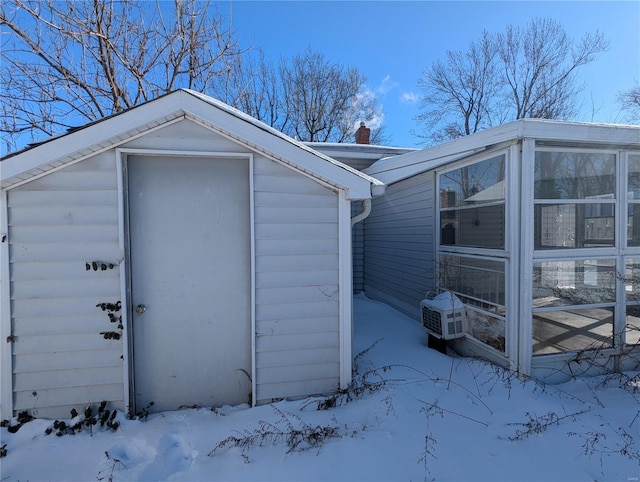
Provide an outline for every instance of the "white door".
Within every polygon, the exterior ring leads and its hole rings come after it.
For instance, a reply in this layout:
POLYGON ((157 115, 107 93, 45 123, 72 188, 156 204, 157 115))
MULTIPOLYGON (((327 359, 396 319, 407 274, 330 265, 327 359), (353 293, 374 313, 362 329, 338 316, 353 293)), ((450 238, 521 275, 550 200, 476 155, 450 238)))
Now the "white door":
POLYGON ((132 307, 133 371, 136 411, 151 406, 151 411, 173 410, 185 406, 212 406, 247 403, 251 397, 250 223, 249 162, 245 159, 220 159, 129 156, 127 164, 130 253, 130 279, 132 307))

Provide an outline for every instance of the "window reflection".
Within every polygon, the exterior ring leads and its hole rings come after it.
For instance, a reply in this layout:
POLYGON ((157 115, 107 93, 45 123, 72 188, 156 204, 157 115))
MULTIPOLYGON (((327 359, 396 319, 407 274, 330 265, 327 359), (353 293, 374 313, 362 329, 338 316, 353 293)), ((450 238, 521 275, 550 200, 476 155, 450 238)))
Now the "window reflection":
POLYGON ((584 350, 595 350, 613 347, 613 329, 614 307, 600 308, 594 308, 559 310, 538 312, 533 314, 533 354, 537 355, 567 352, 576 352, 584 350))
POLYGON ((490 159, 442 174, 440 178, 441 208, 453 207, 504 200, 504 154, 490 159))
POLYGON ((493 158, 454 170, 440 175, 440 193, 439 197, 440 211, 441 245, 452 245, 489 248, 504 248, 505 240, 505 156, 503 154, 493 158))
POLYGON ((635 200, 640 200, 640 155, 628 155, 628 175, 627 198, 635 200))
POLYGON ((640 306, 627 306, 627 312, 625 330, 624 337, 625 335, 625 344, 629 347, 637 347, 640 343, 640 306))
POLYGON ((533 267, 533 308, 548 307, 555 307, 588 304, 597 304, 615 302, 616 271, 614 259, 569 260, 536 262, 533 267))
POLYGON ((550 151, 537 151, 535 158, 534 191, 535 199, 584 199, 607 196, 613 198, 615 191, 615 154, 550 151))
POLYGON ((504 313, 501 308, 505 302, 505 265, 503 261, 492 260, 450 255, 440 257, 439 276, 439 286, 453 291, 461 297, 464 302, 487 310, 504 313))
POLYGON ((595 247, 615 247, 615 207, 613 203, 589 203, 587 204, 536 204, 534 211, 535 235, 535 249, 549 249, 595 247))
POLYGON ((499 351, 504 353, 506 348, 505 343, 505 323, 504 319, 478 310, 467 308, 467 319, 469 332, 473 337, 499 351))

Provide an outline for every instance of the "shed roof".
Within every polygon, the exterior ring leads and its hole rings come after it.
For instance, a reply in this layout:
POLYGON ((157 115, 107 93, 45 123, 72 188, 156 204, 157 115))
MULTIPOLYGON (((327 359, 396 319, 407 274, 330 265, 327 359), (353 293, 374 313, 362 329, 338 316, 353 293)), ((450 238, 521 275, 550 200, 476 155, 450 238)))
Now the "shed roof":
POLYGON ((527 138, 548 143, 568 144, 576 146, 583 146, 640 149, 640 126, 586 123, 536 119, 522 119, 492 128, 439 145, 377 161, 368 168, 364 172, 387 184, 391 184, 423 172, 428 171, 502 144, 507 145, 512 142, 527 138))
POLYGON ((118 114, 88 124, 62 135, 51 138, 0 159, 0 187, 9 188, 99 153, 117 147, 150 131, 182 119, 195 121, 251 150, 293 167, 329 184, 347 190, 351 199, 367 199, 384 191, 384 183, 337 161, 287 136, 250 116, 211 97, 191 90, 181 89, 118 114))

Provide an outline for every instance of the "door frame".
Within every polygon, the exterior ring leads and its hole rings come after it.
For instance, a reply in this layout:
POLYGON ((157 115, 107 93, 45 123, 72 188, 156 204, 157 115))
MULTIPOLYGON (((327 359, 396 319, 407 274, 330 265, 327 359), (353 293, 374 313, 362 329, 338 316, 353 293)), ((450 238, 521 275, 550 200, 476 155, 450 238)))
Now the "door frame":
POLYGON ((118 185, 118 191, 120 270, 120 287, 122 304, 123 344, 123 363, 124 401, 125 413, 129 416, 134 416, 138 408, 136 405, 133 327, 131 323, 133 310, 131 295, 132 291, 131 280, 132 280, 130 259, 129 212, 127 161, 129 155, 161 157, 194 157, 206 159, 230 159, 247 160, 249 165, 249 184, 250 256, 250 312, 251 322, 250 333, 252 406, 256 404, 255 316, 255 264, 254 199, 254 168, 253 155, 249 153, 201 151, 167 150, 128 148, 119 148, 115 151, 118 185))

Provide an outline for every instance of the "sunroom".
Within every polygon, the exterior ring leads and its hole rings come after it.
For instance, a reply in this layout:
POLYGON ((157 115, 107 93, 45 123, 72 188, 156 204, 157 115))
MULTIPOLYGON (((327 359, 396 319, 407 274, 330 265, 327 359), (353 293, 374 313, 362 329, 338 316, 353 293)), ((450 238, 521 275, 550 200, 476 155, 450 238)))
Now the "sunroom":
POLYGON ((459 353, 487 358, 520 373, 549 381, 558 381, 582 374, 633 368, 638 361, 640 325, 640 127, 570 123, 527 119, 500 126, 450 143, 380 161, 364 171, 389 185, 384 196, 374 200, 372 214, 365 222, 365 293, 393 305, 420 321, 419 298, 450 289, 466 307, 464 335, 448 342, 459 353))

